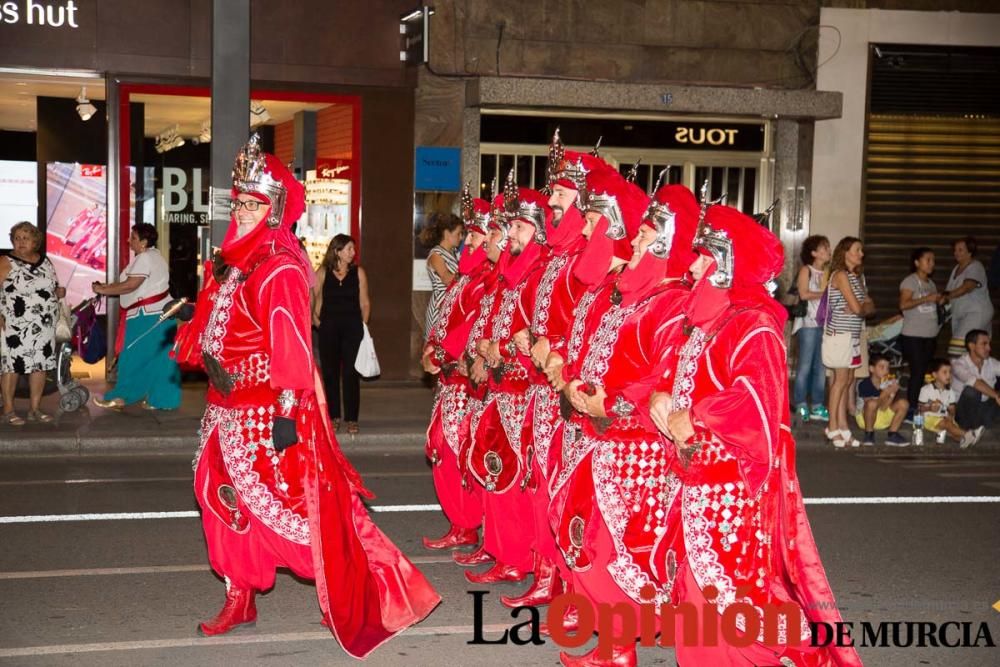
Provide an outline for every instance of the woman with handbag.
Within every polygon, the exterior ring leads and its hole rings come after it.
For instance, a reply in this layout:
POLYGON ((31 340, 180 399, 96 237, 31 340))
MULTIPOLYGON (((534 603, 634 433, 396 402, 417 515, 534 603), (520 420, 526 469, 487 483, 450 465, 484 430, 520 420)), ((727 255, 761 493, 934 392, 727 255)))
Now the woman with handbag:
POLYGON ((930 277, 935 265, 934 253, 930 247, 919 247, 911 253, 911 267, 915 270, 900 283, 899 307, 904 319, 901 337, 902 353, 909 369, 909 376, 907 388, 907 398, 912 410, 918 405, 919 393, 924 384, 924 376, 935 352, 937 335, 940 328, 938 309, 944 298, 930 277))
POLYGON ((55 368, 56 360, 55 332, 59 298, 65 297, 65 289, 59 286, 53 265, 41 251, 43 236, 37 227, 26 221, 18 223, 11 228, 10 234, 13 250, 8 256, 0 257, 0 331, 5 343, 0 359, 2 375, 3 412, 0 423, 21 427, 26 421, 14 412, 14 397, 18 375, 29 375, 30 407, 26 417, 28 421, 46 423, 53 421, 53 417, 41 411, 40 404, 44 389, 46 372, 55 368))
POLYGON ((793 330, 797 338, 798 352, 796 375, 793 390, 793 400, 797 417, 802 422, 813 420, 826 421, 830 418, 825 403, 825 386, 826 380, 821 351, 822 329, 816 320, 817 309, 826 288, 828 278, 825 269, 831 258, 831 249, 829 241, 825 236, 813 235, 804 240, 801 251, 802 264, 797 276, 796 283, 799 299, 796 309, 793 330))
POLYGON ((359 432, 358 420, 360 407, 360 376, 355 366, 370 314, 370 304, 366 274, 363 268, 355 264, 356 246, 354 239, 350 235, 338 234, 331 241, 321 266, 316 271, 317 282, 313 290, 313 323, 319 330, 319 349, 322 374, 330 419, 335 429, 339 428, 342 413, 348 434, 354 435, 359 432))
POLYGON ((830 281, 827 288, 827 300, 822 315, 824 330, 822 344, 822 356, 824 365, 832 371, 828 403, 830 422, 824 434, 836 448, 860 446, 860 442, 852 437, 847 416, 848 396, 854 377, 854 369, 861 366, 863 358, 862 343, 865 318, 875 313, 875 306, 865 287, 862 263, 864 254, 861 240, 855 237, 845 237, 838 244, 833 253, 830 281))

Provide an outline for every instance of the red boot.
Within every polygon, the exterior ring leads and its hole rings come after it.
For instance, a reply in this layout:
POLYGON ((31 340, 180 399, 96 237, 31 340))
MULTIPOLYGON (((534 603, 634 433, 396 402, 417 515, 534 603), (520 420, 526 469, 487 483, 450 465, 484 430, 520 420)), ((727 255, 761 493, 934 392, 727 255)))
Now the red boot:
POLYGON ((492 568, 483 573, 465 572, 465 577, 470 583, 477 584, 481 584, 503 582, 520 582, 528 575, 514 567, 497 562, 492 568))
POLYGON ((220 612, 212 620, 199 624, 198 629, 199 634, 203 636, 211 636, 225 634, 238 626, 255 624, 257 617, 257 612, 255 604, 255 594, 253 590, 237 588, 230 584, 227 590, 225 602, 220 612))
POLYGON ((535 554, 534 582, 523 595, 516 597, 511 597, 503 595, 500 597, 502 604, 510 608, 515 608, 521 606, 539 606, 547 604, 555 597, 563 592, 564 586, 561 578, 555 565, 535 554))
POLYGON ((576 657, 560 651, 560 662, 566 667, 637 667, 637 654, 635 644, 628 646, 612 646, 612 656, 610 660, 601 659, 598 655, 596 647, 585 655, 576 657))
POLYGON ((471 567, 491 562, 495 559, 487 552, 484 546, 480 546, 478 549, 472 552, 456 552, 451 555, 456 564, 466 567, 471 567))
POLYGON ((423 538, 423 543, 426 548, 437 550, 450 549, 462 546, 475 545, 478 541, 478 532, 474 529, 463 529, 453 525, 443 537, 436 539, 423 538))
MULTIPOLYGON (((563 631, 576 633, 579 629, 579 613, 576 607, 568 607, 562 619, 563 631)), ((539 632, 546 636, 550 636, 550 632, 548 624, 543 621, 540 625, 539 632)))

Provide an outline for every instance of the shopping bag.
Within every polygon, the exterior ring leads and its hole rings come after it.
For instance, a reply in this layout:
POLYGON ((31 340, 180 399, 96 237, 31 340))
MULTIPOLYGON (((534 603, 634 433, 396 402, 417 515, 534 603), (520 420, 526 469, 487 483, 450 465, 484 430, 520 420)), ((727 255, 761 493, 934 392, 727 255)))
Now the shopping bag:
POLYGON ((361 342, 355 364, 355 368, 362 377, 368 378, 377 377, 380 373, 380 367, 375 350, 373 338, 371 336, 367 324, 363 324, 364 330, 363 338, 361 342))

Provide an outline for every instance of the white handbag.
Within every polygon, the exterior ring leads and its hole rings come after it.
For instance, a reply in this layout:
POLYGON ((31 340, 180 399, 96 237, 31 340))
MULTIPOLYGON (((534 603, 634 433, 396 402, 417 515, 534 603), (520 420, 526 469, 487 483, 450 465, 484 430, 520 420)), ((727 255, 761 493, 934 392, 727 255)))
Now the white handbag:
POLYGON ((364 330, 363 338, 360 344, 358 353, 355 364, 356 371, 363 377, 368 378, 372 378, 380 375, 380 365, 376 353, 373 339, 370 334, 367 324, 363 324, 364 330))

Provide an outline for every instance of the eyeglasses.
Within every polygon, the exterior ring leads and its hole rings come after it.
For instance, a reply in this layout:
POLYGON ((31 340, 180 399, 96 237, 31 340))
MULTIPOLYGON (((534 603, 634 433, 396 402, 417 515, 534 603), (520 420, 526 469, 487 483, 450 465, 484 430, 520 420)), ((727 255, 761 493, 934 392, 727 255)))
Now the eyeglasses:
POLYGON ((257 212, 262 204, 263 203, 257 200, 243 200, 233 199, 230 203, 230 208, 233 213, 237 212, 241 206, 250 212, 257 212))

